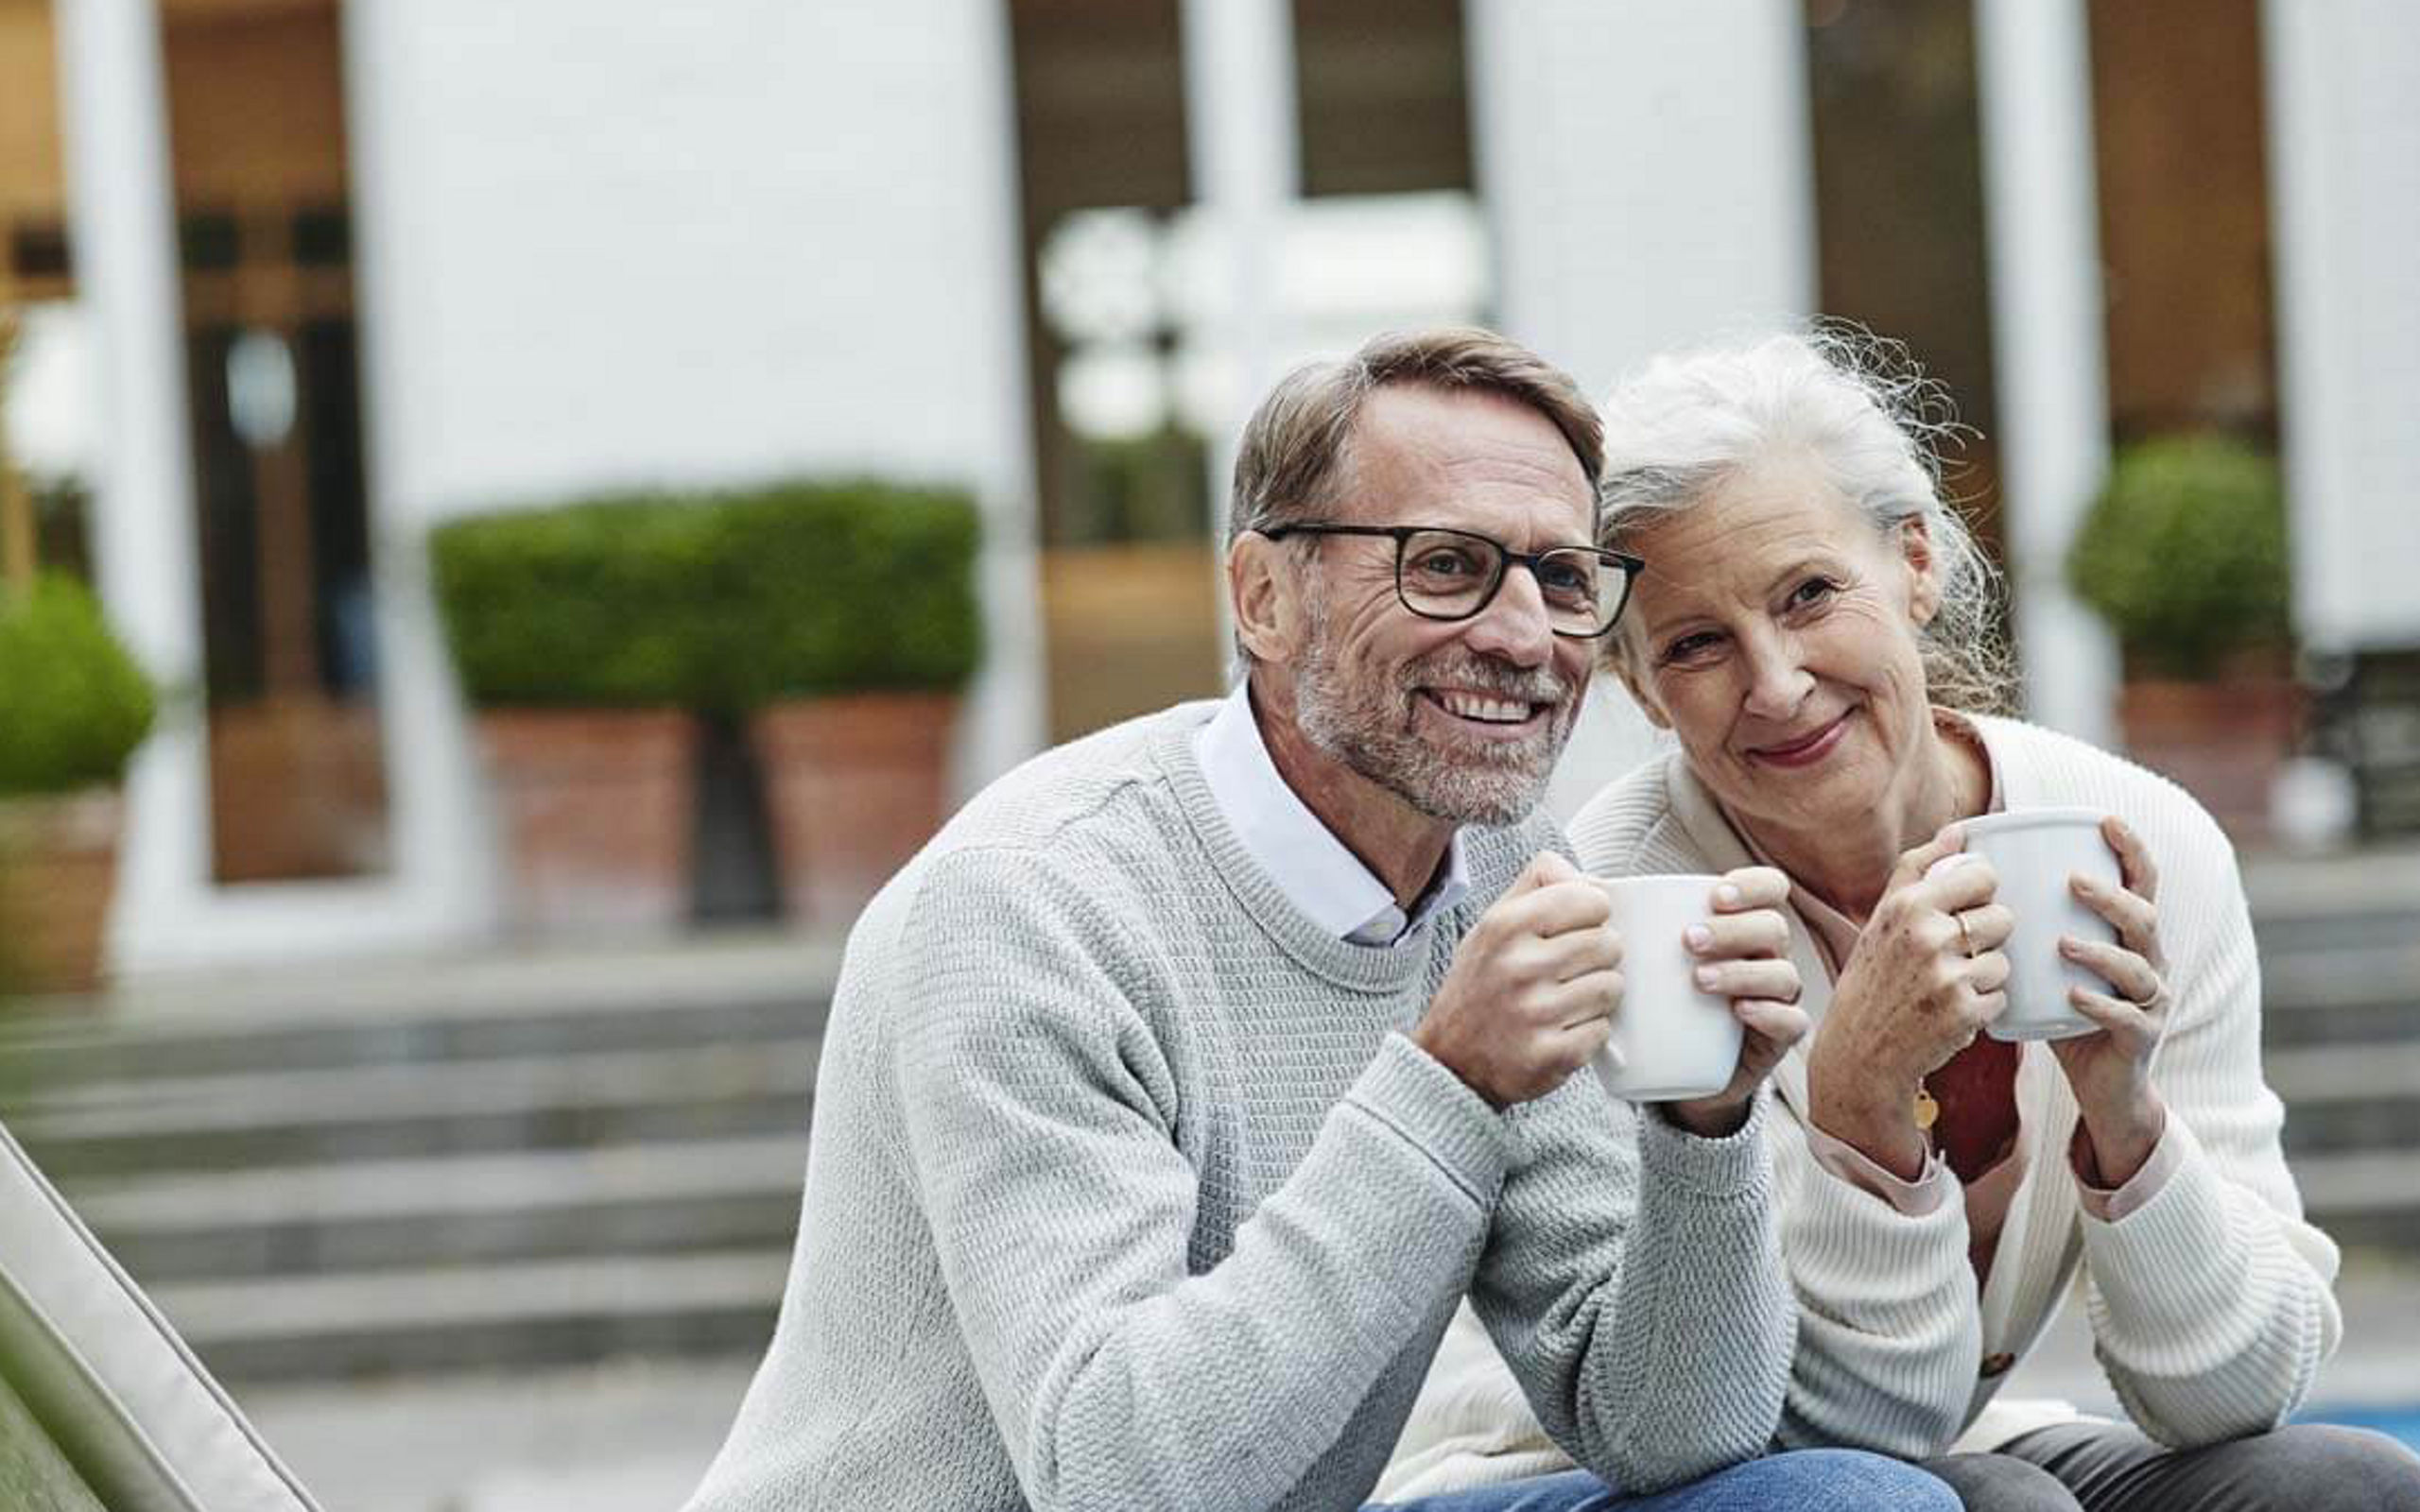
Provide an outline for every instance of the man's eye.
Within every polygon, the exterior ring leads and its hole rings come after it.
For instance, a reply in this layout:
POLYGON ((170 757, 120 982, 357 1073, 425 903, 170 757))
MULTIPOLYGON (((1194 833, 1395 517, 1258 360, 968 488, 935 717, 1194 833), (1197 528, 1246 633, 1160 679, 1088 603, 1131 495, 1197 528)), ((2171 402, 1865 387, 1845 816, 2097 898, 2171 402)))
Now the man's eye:
POLYGON ((1423 576, 1439 579, 1476 576, 1478 572, 1477 564, 1468 553, 1443 549, 1428 551, 1414 561, 1414 570, 1423 576))
POLYGON ((1594 574, 1588 566, 1563 560, 1548 560, 1539 564, 1538 576, 1541 587, 1547 593, 1560 597, 1585 598, 1592 596, 1595 591, 1594 574))

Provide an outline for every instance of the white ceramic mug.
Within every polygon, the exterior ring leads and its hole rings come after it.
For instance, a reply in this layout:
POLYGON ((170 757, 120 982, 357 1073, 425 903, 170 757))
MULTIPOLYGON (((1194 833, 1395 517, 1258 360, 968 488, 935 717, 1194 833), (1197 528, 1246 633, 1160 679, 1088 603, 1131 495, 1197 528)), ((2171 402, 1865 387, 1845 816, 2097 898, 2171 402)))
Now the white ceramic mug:
POLYGON ((2118 887, 2121 878, 2117 858, 2100 833, 2101 813, 2083 808, 2041 808, 1988 815, 1962 822, 1967 852, 1987 858, 1998 876, 1996 898, 2014 916, 2013 933, 2001 949, 2011 964, 2006 1008, 1986 1029, 1991 1038, 2006 1041, 2065 1039, 2096 1032, 2100 1027, 2074 1007, 2067 995, 2070 986, 2106 994, 2113 990, 2105 977, 2060 954, 2060 936, 2114 941, 2117 932, 2071 891, 2070 877, 2079 873, 2118 887))
POLYGON ((1711 875, 1657 875, 1593 880, 1612 901, 1612 924, 1622 935, 1624 991, 1614 1019, 1610 1045, 1620 1060, 1600 1052, 1591 1066, 1608 1094, 1634 1102, 1672 1101, 1713 1095, 1730 1083, 1739 1058, 1744 1033, 1726 998, 1700 990, 1693 976, 1699 961, 1685 946, 1684 931, 1713 917, 1713 891, 1721 879, 1711 875))

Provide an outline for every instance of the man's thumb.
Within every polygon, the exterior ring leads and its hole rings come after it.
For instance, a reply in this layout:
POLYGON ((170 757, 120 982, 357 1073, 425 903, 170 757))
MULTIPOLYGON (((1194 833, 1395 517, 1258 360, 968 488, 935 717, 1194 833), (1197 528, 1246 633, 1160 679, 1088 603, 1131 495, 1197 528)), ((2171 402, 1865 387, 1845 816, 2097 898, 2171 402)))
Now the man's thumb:
POLYGON ((1581 880, 1582 873, 1559 852, 1550 850, 1539 852, 1524 869, 1508 892, 1516 895, 1572 881, 1581 880))

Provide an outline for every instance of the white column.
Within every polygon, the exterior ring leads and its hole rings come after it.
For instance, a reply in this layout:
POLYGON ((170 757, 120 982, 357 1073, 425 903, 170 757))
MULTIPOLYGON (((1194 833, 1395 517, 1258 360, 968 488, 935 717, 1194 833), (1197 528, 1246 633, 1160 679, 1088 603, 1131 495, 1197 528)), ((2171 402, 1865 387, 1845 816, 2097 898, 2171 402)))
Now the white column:
POLYGON ((140 958, 148 934, 209 887, 206 735, 200 716, 201 626, 178 262, 161 38, 154 0, 77 0, 56 6, 63 139, 78 301, 90 318, 103 441, 95 451, 92 534, 100 590, 113 621, 166 692, 157 730, 130 773, 128 825, 112 926, 113 958, 140 958))
POLYGON ((2264 9, 2285 459, 2291 512, 2296 626, 2306 644, 2332 650, 2420 645, 2420 428, 2414 425, 2412 395, 2420 388, 2420 282, 2413 250, 2420 238, 2420 11, 2403 0, 2271 0, 2264 9))
MULTIPOLYGON (((1181 13, 1189 160, 1195 201, 1214 226, 1222 288, 1207 307, 1225 312, 1225 330, 1205 334, 1221 361, 1222 391, 1210 429, 1211 539, 1223 541, 1237 435, 1251 411, 1276 378, 1284 340, 1277 303, 1280 247, 1288 211, 1299 194, 1299 149, 1290 0, 1184 0, 1181 13)), ((1232 627, 1222 569, 1218 594, 1220 644, 1226 644, 1232 627)))
POLYGON ((2067 591, 2063 564, 2067 545, 2106 472, 2109 450, 2102 295, 2099 255, 2086 22, 2083 0, 1977 0, 1977 48, 2001 471, 2018 646, 2024 664, 2028 710, 2033 719, 2098 744, 2111 740, 2117 654, 2108 631, 2067 591))
POLYGON ((1601 0, 1472 0, 1467 11, 1475 160, 1495 245, 1497 318, 1505 331, 1564 366, 1593 392, 1654 352, 1803 317, 1812 309, 1817 281, 1804 19, 1799 0, 1695 0, 1687 6, 1605 5, 1601 0))

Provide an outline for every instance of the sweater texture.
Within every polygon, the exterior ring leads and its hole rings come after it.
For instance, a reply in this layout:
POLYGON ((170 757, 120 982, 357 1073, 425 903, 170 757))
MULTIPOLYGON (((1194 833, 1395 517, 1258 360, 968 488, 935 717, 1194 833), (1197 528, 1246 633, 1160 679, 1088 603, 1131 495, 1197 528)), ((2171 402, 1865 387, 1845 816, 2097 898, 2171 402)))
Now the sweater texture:
POLYGON ((1342 1509, 1359 1506, 1378 1476, 1457 1301, 1467 1291, 1541 1427, 1568 1457, 1634 1492, 1666 1487, 1757 1453, 1771 1441, 1782 1406, 1795 1314, 1779 1261, 1764 1108, 1733 1139, 1703 1142, 1604 1099, 1585 1075, 1535 1102, 1498 1113, 1405 1038, 1445 974, 1459 938, 1538 850, 1563 844, 1548 822, 1469 833, 1473 892, 1388 949, 1347 945, 1302 916, 1244 853, 1203 782, 1191 738, 1216 706, 1197 703, 1128 723, 1037 758, 978 796, 871 904, 850 937, 820 1073, 800 1236, 774 1340, 692 1508, 1342 1509))
MULTIPOLYGON (((1965 1202, 1955 1197, 1916 1217, 1830 1172, 1807 1148, 1805 1040, 1775 1074, 1782 1107, 1767 1125, 1782 1187, 1784 1246, 1802 1316, 1782 1441, 1868 1448, 1910 1457, 1988 1449, 2076 1413, 2063 1403, 1994 1400, 2010 1369, 2033 1346, 2080 1273, 2098 1355, 2125 1411, 2149 1436, 2176 1447, 2203 1445, 2273 1428, 2298 1405, 2341 1335, 2335 1245, 2307 1221, 2278 1142, 2284 1108, 2261 1077, 2259 965, 2233 848, 2201 805, 2166 780, 2069 737, 2010 719, 1973 718, 2003 779, 2008 810, 2078 805, 2122 816, 2143 838, 2159 871, 2158 916, 2173 1004, 2152 1075, 2169 1113, 2162 1145, 2178 1141, 2175 1170, 2145 1204, 2107 1222, 2083 1209, 2066 1150, 2079 1120, 2075 1101, 2048 1044, 2026 1043, 2016 1084, 2025 1170, 1982 1289, 1969 1264, 1965 1202)), ((1710 796, 1675 753, 1609 785, 1573 820, 1572 839, 1585 868, 1598 874, 1729 869, 1749 856, 1710 796)), ((1517 1456, 1532 1471, 1556 1458, 1484 1347, 1458 1326, 1405 1435, 1403 1453, 1426 1466, 1422 1493, 1495 1478, 1495 1461, 1517 1456)), ((1793 953, 1817 1022, 1829 1001, 1829 977, 1802 921, 1793 919, 1793 953)))

